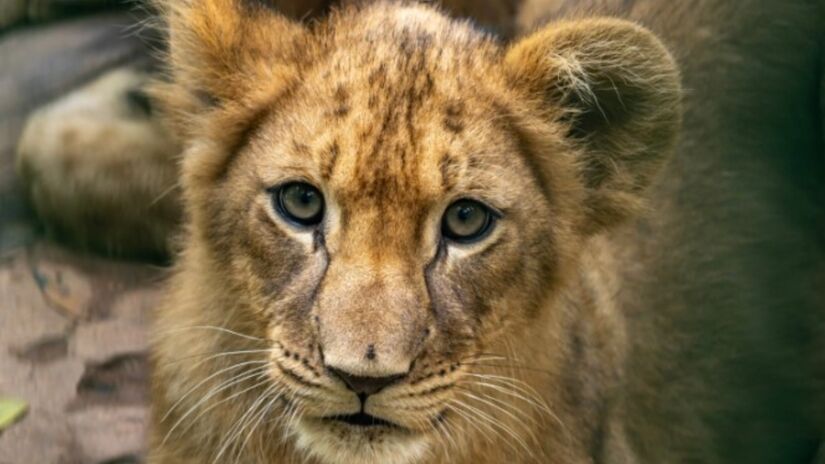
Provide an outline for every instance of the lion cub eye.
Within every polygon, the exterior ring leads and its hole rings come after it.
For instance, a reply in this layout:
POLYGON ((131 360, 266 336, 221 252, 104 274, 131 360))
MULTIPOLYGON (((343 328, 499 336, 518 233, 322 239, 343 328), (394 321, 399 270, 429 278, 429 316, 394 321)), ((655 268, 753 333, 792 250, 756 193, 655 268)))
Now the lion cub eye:
POLYGON ((469 243, 483 238, 491 229, 494 221, 494 217, 490 209, 479 202, 473 200, 463 199, 455 202, 450 205, 445 212, 442 221, 442 234, 449 239, 462 243, 469 243))
POLYGON ((314 226, 322 221, 324 210, 324 200, 322 194, 318 189, 307 183, 301 182, 291 182, 275 189, 272 193, 276 208, 279 214, 289 221, 302 226, 314 226))

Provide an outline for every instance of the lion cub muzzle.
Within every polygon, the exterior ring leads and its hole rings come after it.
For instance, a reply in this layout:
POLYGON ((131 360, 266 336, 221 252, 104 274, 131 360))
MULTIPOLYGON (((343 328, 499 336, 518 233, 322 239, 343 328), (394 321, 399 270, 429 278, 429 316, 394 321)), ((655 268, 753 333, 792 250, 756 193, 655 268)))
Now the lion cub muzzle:
POLYGON ((402 379, 408 374, 414 361, 422 351, 429 331, 427 327, 428 318, 426 292, 416 292, 416 284, 423 287, 423 275, 416 283, 401 263, 384 263, 370 259, 332 259, 318 297, 317 318, 319 337, 325 368, 348 388, 360 396, 373 394, 402 379))

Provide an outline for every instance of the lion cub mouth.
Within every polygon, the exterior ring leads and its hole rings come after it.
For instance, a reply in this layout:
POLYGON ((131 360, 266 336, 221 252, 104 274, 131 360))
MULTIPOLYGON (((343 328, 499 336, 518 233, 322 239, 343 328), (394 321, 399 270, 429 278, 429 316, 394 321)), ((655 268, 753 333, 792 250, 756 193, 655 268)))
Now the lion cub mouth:
POLYGON ((353 427, 374 428, 381 427, 399 429, 403 429, 403 427, 399 425, 378 417, 373 416, 363 412, 353 414, 329 416, 324 418, 324 420, 342 423, 353 427))

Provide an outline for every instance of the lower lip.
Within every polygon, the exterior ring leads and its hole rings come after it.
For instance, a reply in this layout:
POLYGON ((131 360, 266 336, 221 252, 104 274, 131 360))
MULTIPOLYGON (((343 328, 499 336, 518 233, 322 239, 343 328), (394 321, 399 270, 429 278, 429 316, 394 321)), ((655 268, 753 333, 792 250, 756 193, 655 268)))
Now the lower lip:
POLYGON ((335 416, 324 418, 325 420, 330 422, 344 425, 355 428, 366 429, 402 429, 402 427, 398 425, 385 420, 364 414, 353 414, 355 415, 343 416, 335 416))

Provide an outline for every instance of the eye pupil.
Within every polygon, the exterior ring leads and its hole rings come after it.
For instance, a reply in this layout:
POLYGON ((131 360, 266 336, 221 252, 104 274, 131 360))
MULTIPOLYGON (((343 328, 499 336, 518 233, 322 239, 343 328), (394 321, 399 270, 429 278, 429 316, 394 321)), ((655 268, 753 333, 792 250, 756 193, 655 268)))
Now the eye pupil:
POLYGON ((442 221, 442 234, 449 239, 459 242, 467 243, 483 238, 490 229, 493 222, 493 216, 489 208, 478 202, 473 200, 458 200, 447 208, 442 221))
POLYGON ((323 217, 324 209, 324 203, 323 198, 318 189, 309 184, 302 182, 293 182, 285 185, 276 190, 276 209, 285 219, 303 226, 309 226, 318 224, 323 217))
POLYGON ((304 189, 302 193, 299 194, 299 196, 300 200, 303 205, 311 205, 315 198, 314 192, 304 189))
POLYGON ((460 221, 464 222, 468 222, 472 215, 475 211, 475 208, 471 206, 462 206, 458 211, 457 216, 460 221))

